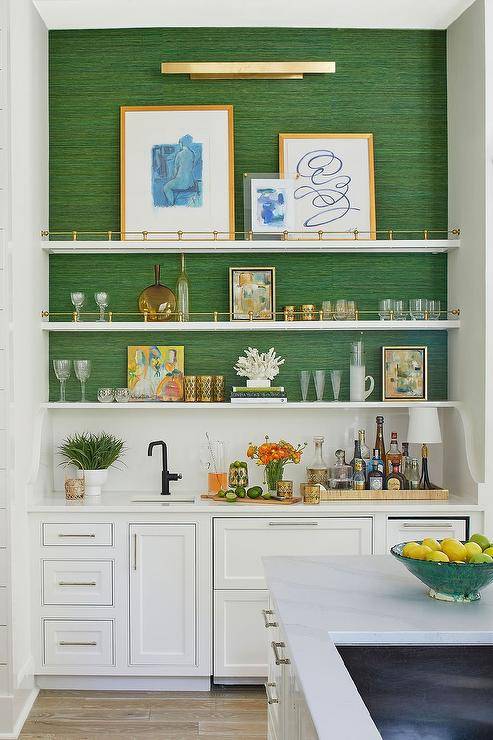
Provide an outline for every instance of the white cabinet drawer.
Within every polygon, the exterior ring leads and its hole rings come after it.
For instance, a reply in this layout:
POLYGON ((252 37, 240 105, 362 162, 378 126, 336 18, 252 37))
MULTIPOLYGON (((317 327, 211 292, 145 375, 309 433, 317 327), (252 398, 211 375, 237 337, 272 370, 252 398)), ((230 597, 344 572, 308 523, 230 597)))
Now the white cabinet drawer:
POLYGON ((113 602, 113 562, 109 560, 105 561, 77 560, 43 560, 42 565, 42 592, 44 605, 82 605, 111 606, 113 602))
POLYGON ((112 620, 53 620, 47 619, 43 621, 44 643, 44 666, 110 666, 114 664, 113 626, 112 620))
POLYGON ((393 546, 402 542, 408 541, 421 540, 427 537, 431 537, 438 540, 445 538, 455 538, 461 540, 466 540, 467 518, 461 518, 456 519, 436 518, 432 517, 430 518, 412 518, 408 519, 398 518, 389 518, 387 524, 387 548, 389 549, 393 546))
POLYGON ((266 677, 268 672, 267 659, 267 632, 262 614, 262 609, 268 609, 268 592, 261 590, 248 590, 240 591, 227 590, 214 592, 214 680, 224 677, 266 677))
POLYGON ((110 523, 73 523, 44 523, 42 533, 42 544, 46 546, 70 546, 74 545, 79 546, 113 546, 113 525, 110 523))
POLYGON ((372 517, 339 518, 335 517, 288 517, 248 518, 244 516, 240 518, 217 518, 214 523, 214 588, 219 589, 266 589, 261 558, 267 556, 319 556, 343 554, 372 554, 372 517))

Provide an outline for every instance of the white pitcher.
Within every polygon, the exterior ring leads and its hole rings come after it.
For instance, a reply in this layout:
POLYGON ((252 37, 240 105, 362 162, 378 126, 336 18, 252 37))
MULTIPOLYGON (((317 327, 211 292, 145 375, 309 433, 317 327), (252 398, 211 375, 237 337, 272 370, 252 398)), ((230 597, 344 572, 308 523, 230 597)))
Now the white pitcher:
POLYGON ((362 339, 351 344, 350 375, 350 402, 364 402, 370 395, 374 389, 374 378, 366 373, 364 354, 364 347, 362 339), (365 386, 369 380, 368 388, 365 386))

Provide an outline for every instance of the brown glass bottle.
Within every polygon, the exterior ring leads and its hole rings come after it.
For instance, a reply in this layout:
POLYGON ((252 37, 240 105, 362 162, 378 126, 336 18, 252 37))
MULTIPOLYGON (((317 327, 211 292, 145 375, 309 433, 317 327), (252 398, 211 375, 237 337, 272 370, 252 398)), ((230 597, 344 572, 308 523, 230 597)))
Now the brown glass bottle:
POLYGON ((155 279, 154 284, 149 286, 142 291, 139 297, 138 303, 140 312, 146 316, 148 321, 167 321, 175 319, 176 305, 176 297, 173 291, 166 286, 160 283, 160 265, 154 265, 155 279))
POLYGON ((379 456, 383 463, 385 473, 387 473, 386 455, 384 437, 383 427, 384 423, 384 416, 377 416, 376 419, 377 430, 376 431, 376 438, 374 446, 374 449, 378 449, 379 453, 379 456))
POLYGON ((390 447, 388 451, 386 456, 387 470, 387 475, 391 473, 393 469, 393 465, 397 464, 401 470, 402 458, 402 454, 398 446, 398 437, 397 432, 391 432, 391 440, 390 447))
POLYGON ((387 476, 386 485, 386 490, 405 490, 407 487, 407 482, 403 474, 399 470, 399 464, 393 464, 392 468, 392 472, 387 476))

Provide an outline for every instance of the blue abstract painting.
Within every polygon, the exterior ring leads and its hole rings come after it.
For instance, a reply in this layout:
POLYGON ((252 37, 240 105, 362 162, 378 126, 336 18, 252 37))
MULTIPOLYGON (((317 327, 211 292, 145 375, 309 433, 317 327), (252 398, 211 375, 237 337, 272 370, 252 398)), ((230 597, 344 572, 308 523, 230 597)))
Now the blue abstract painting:
POLYGON ((273 188, 261 188, 257 190, 257 212, 258 220, 267 227, 277 227, 284 226, 286 211, 286 196, 284 190, 273 188))
POLYGON ((292 185, 280 178, 259 178, 251 180, 252 230, 258 232, 281 232, 292 228, 292 185))
POLYGON ((201 207, 203 203, 203 174, 202 143, 195 142, 190 134, 185 134, 174 144, 165 144, 153 145, 151 153, 152 193, 154 207, 201 207))

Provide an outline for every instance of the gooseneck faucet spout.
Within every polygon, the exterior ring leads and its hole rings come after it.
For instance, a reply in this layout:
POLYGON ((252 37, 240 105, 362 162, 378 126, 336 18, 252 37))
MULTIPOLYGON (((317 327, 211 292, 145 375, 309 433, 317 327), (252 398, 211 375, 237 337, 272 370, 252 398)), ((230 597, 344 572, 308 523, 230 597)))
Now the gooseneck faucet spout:
POLYGON ((170 481, 182 480, 182 473, 170 473, 168 470, 168 455, 167 446, 165 442, 161 440, 151 442, 148 446, 148 456, 152 456, 154 447, 161 446, 162 450, 162 486, 161 495, 170 495, 169 484, 170 481))

